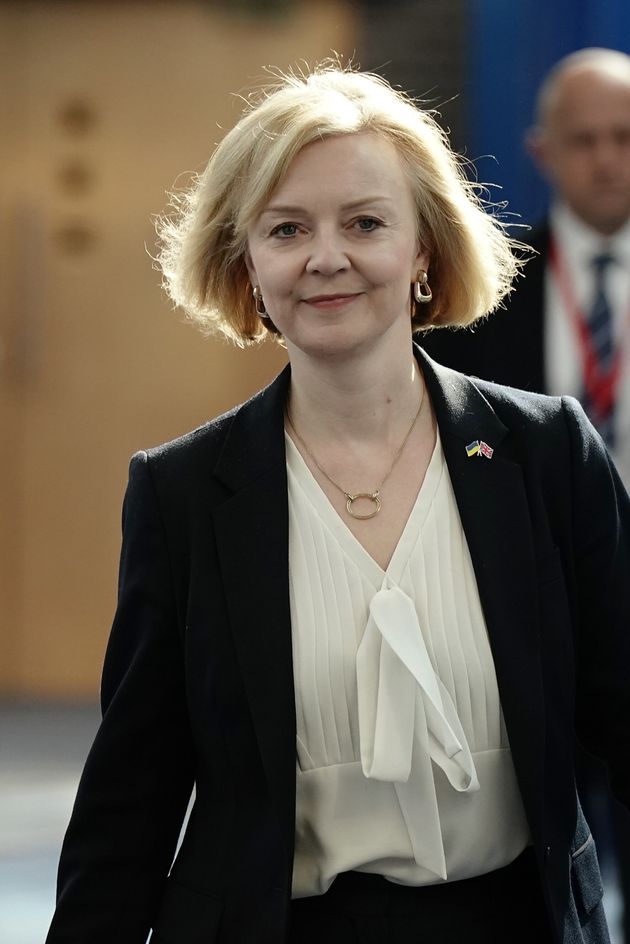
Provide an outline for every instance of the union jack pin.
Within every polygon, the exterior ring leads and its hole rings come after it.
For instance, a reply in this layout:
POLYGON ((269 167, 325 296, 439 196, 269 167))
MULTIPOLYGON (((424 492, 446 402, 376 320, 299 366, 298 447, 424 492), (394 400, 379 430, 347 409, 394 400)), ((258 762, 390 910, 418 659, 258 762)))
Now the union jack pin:
POLYGON ((480 457, 482 456, 488 459, 492 458, 494 450, 486 442, 479 440, 475 440, 465 447, 468 458, 476 456, 480 457))

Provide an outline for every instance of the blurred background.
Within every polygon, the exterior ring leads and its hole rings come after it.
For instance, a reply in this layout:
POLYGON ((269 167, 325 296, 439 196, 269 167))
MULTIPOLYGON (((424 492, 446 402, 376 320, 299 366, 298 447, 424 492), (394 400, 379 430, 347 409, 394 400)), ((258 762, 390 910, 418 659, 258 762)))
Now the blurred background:
POLYGON ((476 162, 478 180, 502 186, 490 192, 524 222, 534 222, 545 208, 546 191, 524 152, 523 136, 532 119, 532 101, 541 77, 559 56, 588 44, 630 50, 630 7, 625 0, 551 0, 543 7, 535 0, 192 0, 0 0, 0 679, 0 940, 9 944, 42 943, 53 906, 55 867, 80 768, 98 721, 97 697, 102 657, 115 602, 120 512, 128 460, 133 451, 174 437, 240 401, 269 380, 285 362, 281 348, 270 343, 246 352, 197 335, 163 298, 150 256, 154 248, 153 217, 165 208, 168 191, 202 168, 217 141, 239 116, 238 97, 264 78, 264 67, 316 61, 334 51, 380 73, 438 110, 456 149, 476 162))

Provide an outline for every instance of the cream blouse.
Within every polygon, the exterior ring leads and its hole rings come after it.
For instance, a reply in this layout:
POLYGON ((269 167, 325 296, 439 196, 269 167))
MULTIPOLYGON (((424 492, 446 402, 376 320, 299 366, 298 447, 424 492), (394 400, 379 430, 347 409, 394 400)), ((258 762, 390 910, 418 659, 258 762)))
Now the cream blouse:
POLYGON ((339 872, 353 870, 378 873, 397 883, 417 885, 467 878, 509 864, 530 841, 502 715, 493 661, 470 557, 439 438, 418 496, 386 572, 373 560, 336 513, 288 435, 286 439, 290 523, 290 592, 297 719, 297 802, 293 897, 323 894, 339 872))

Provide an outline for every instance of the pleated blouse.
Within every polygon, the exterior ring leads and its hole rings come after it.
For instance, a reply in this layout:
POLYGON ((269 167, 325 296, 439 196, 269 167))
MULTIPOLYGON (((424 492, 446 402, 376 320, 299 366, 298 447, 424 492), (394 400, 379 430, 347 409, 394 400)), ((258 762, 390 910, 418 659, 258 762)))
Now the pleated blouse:
POLYGON ((509 864, 530 841, 502 714, 494 665, 470 556, 439 438, 417 498, 387 569, 383 570, 356 539, 324 494, 288 434, 286 438, 289 506, 290 597, 297 720, 297 799, 293 897, 324 894, 338 873, 351 870, 378 873, 397 883, 419 885, 468 878, 509 864))

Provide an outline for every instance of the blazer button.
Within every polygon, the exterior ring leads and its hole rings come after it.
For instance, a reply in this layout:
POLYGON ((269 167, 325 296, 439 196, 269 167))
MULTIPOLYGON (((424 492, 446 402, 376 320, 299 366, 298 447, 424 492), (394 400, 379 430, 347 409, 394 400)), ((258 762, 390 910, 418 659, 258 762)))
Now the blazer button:
POLYGON ((549 858, 551 854, 552 849, 551 845, 547 845, 545 848, 544 853, 544 858, 546 862, 549 858))

